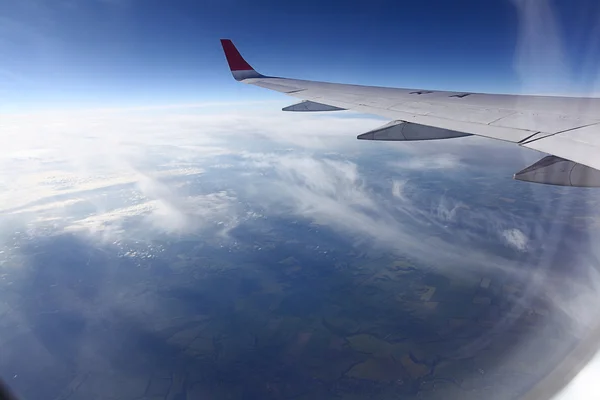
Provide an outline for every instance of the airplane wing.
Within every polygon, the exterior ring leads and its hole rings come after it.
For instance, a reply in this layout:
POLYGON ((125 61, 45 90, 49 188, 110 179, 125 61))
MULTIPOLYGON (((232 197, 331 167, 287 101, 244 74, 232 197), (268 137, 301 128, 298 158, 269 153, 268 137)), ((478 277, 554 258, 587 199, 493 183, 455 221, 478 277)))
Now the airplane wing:
POLYGON ((286 111, 303 112, 349 110, 377 115, 393 120, 384 126, 358 136, 358 139, 398 141, 444 139, 475 135, 511 142, 527 148, 550 154, 534 164, 515 174, 515 179, 533 182, 567 186, 600 187, 600 98, 587 98, 450 92, 419 89, 389 88, 312 81, 266 76, 259 73, 247 63, 230 40, 221 39, 223 50, 234 78, 239 81, 283 93, 304 101, 282 109, 286 111))

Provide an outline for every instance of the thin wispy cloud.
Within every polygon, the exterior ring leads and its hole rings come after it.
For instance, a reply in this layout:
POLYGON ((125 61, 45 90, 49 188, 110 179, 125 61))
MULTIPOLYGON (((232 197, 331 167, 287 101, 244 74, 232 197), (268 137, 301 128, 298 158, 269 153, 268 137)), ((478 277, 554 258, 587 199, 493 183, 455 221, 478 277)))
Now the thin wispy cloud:
POLYGON ((393 162, 390 165, 399 169, 422 170, 451 170, 459 168, 463 165, 457 154, 441 153, 440 154, 430 155, 417 155, 406 160, 393 162))
POLYGON ((396 198, 397 198, 401 200, 406 200, 405 193, 404 193, 407 182, 406 180, 393 180, 392 183, 392 195, 396 198))

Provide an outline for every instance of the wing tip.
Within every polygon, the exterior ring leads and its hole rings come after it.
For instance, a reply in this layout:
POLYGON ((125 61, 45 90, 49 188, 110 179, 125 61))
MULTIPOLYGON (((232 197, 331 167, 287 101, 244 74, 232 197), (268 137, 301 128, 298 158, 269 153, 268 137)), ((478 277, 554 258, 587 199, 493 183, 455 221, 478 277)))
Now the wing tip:
POLYGON ((231 72, 235 79, 239 81, 248 78, 258 78, 263 76, 256 71, 242 56, 234 44, 231 39, 222 38, 220 41, 231 72))

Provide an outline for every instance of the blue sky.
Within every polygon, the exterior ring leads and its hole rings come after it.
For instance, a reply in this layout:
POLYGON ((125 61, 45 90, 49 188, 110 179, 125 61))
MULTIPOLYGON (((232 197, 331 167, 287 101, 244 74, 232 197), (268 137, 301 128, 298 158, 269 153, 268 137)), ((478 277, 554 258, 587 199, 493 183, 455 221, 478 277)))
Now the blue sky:
POLYGON ((309 79, 376 85, 498 92, 590 93, 595 83, 599 58, 596 41, 600 6, 595 0, 514 1, 450 0, 347 2, 310 0, 295 2, 217 0, 201 1, 115 0, 65 0, 48 2, 44 0, 0 0, 0 112, 61 108, 130 106, 279 98, 277 94, 237 84, 230 78, 218 40, 221 36, 233 39, 250 63, 263 73, 309 79))

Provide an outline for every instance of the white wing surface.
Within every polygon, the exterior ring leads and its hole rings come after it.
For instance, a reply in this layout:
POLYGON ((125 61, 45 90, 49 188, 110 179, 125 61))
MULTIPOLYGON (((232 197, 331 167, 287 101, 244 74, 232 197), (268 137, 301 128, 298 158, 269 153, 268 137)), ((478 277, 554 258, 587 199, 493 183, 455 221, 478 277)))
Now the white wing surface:
POLYGON ((366 140, 394 140, 398 141, 444 139, 470 135, 476 135, 515 143, 528 148, 551 154, 533 165, 515 174, 516 179, 534 182, 570 186, 600 186, 600 98, 584 98, 471 93, 350 85, 264 76, 255 71, 243 58, 230 40, 220 40, 232 73, 236 80, 280 92, 304 101, 283 109, 300 112, 348 110, 378 115, 393 120, 389 124, 357 137, 366 140))

